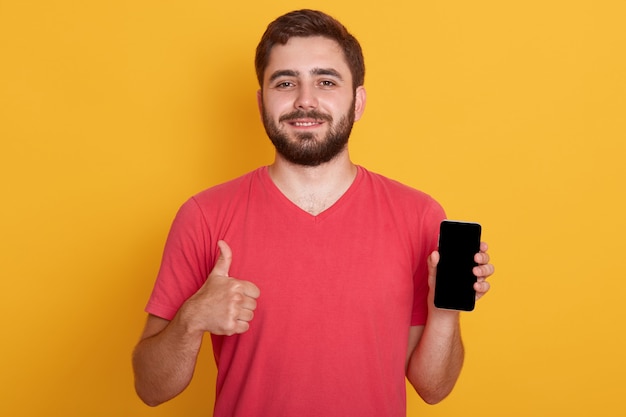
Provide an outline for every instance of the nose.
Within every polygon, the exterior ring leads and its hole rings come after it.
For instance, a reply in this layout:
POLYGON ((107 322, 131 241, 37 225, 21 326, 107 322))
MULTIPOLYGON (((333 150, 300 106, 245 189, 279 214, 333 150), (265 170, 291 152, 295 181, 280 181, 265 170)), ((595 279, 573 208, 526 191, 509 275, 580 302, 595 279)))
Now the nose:
POLYGON ((294 107, 304 110, 316 108, 318 104, 317 98, 314 86, 303 84, 299 86, 297 92, 297 96, 294 103, 294 107))

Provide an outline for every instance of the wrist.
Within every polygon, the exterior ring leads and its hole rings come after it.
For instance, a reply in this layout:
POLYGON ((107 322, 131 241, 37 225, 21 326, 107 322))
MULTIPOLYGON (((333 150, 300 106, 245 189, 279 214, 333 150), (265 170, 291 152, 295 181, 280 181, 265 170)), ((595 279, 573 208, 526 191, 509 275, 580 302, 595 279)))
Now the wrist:
POLYGON ((458 328, 460 324, 460 312, 455 310, 441 309, 433 306, 429 311, 427 322, 428 325, 434 326, 441 329, 452 328, 458 328))
POLYGON ((191 308, 186 301, 181 307, 172 321, 180 338, 184 340, 195 340, 199 339, 201 340, 205 332, 201 326, 197 322, 196 315, 193 308, 191 308))

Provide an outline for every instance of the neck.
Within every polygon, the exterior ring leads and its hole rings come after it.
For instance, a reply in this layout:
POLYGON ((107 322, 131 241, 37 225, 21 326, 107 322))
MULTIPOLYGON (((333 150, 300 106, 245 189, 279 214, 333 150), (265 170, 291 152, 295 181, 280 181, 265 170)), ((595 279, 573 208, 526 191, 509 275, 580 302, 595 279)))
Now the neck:
POLYGON ((346 192, 354 180, 357 170, 356 166, 350 161, 347 150, 329 162, 313 167, 297 165, 286 160, 277 154, 274 162, 269 168, 270 177, 282 193, 291 201, 303 210, 313 215, 317 215, 331 206, 346 192))

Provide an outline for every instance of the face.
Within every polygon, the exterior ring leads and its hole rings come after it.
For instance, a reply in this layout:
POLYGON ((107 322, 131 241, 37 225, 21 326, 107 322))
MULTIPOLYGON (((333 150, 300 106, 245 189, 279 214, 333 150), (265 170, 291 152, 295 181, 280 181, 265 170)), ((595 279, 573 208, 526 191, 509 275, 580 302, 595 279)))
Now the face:
POLYGON ((329 161, 345 151, 353 123, 360 118, 364 108, 365 94, 363 87, 353 90, 351 73, 341 49, 335 41, 321 37, 298 37, 289 39, 287 44, 274 46, 264 75, 263 88, 259 93, 259 105, 265 129, 280 156, 297 165, 316 166, 329 161))

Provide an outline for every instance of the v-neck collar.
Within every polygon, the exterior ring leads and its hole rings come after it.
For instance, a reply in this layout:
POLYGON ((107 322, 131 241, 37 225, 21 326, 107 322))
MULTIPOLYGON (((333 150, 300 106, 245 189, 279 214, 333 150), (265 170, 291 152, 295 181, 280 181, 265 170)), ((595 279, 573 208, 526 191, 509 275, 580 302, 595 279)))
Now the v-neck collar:
POLYGON ((301 208, 289 199, 278 187, 271 178, 269 172, 269 166, 260 167, 260 178, 269 191, 279 199, 285 207, 299 217, 317 222, 321 221, 330 216, 339 209, 346 204, 346 201, 349 200, 351 195, 355 193, 364 176, 362 167, 357 165, 357 172, 353 181, 345 192, 330 206, 316 215, 314 215, 301 208))

